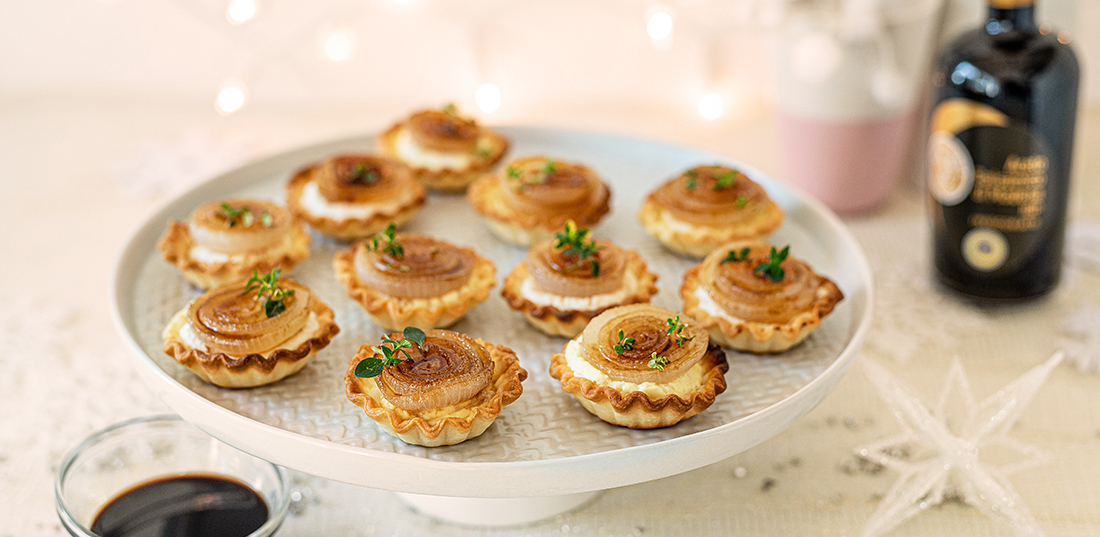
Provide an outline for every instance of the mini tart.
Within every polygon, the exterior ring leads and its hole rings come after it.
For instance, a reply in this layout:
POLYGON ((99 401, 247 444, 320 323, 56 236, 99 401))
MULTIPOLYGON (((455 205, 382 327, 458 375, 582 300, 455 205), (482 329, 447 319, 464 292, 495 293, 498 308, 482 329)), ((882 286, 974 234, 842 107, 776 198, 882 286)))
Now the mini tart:
POLYGON ((401 162, 387 157, 363 154, 336 156, 297 172, 288 183, 286 195, 288 209, 298 218, 307 222, 323 234, 344 240, 352 240, 368 237, 384 229, 391 223, 399 226, 411 219, 426 201, 426 190, 415 178, 411 170, 401 162))
POLYGON ((400 233, 395 236, 403 250, 403 256, 394 256, 379 248, 371 250, 369 241, 362 241, 336 254, 333 263, 337 279, 343 284, 348 295, 362 306, 374 324, 389 330, 399 330, 406 326, 414 326, 425 330, 450 326, 466 314, 468 310, 487 299, 490 290, 495 283, 495 267, 492 261, 469 248, 458 246, 442 240, 423 235, 400 233))
POLYGON ((466 197, 476 212, 481 215, 492 232, 506 242, 525 247, 550 239, 570 219, 579 227, 592 227, 609 211, 610 189, 594 171, 583 165, 550 159, 544 156, 530 156, 511 161, 503 172, 493 175, 483 175, 471 184, 466 197))
POLYGON ((690 319, 683 320, 686 326, 682 335, 691 339, 680 346, 666 332, 666 319, 677 316, 674 312, 647 304, 637 304, 610 309, 596 317, 579 336, 569 341, 560 353, 553 354, 550 366, 550 375, 559 381, 563 390, 573 396, 589 412, 611 424, 637 429, 650 429, 670 426, 687 419, 708 408, 726 387, 724 374, 728 369, 725 352, 707 339, 707 332, 690 319), (629 337, 636 338, 633 349, 620 355, 613 348, 620 328, 629 337), (648 363, 652 352, 671 358, 664 371, 650 368, 648 363))
POLYGON ((418 180, 429 189, 451 192, 463 192, 473 180, 493 167, 505 154, 510 144, 508 139, 490 130, 479 126, 473 118, 460 116, 452 105, 441 110, 427 110, 415 113, 405 121, 397 123, 378 137, 377 146, 379 153, 398 159, 409 166, 418 180))
POLYGON ((672 251, 694 257, 704 257, 719 246, 735 241, 751 242, 761 240, 781 225, 784 213, 767 195, 763 188, 740 172, 724 166, 699 166, 669 180, 648 195, 642 205, 638 217, 648 233, 672 251))
POLYGON ((162 333, 164 342, 163 351, 207 382, 226 388, 248 388, 272 383, 299 372, 315 353, 326 346, 340 330, 334 321, 334 312, 306 287, 290 280, 282 280, 280 287, 294 289, 294 295, 286 300, 288 309, 270 318, 266 318, 261 301, 255 299, 253 293, 244 293, 244 281, 214 289, 199 297, 174 315, 162 333))
POLYGON ((723 262, 730 249, 739 250, 746 246, 737 244, 715 250, 698 265, 686 271, 680 291, 685 313, 699 321, 707 330, 713 340, 726 347, 756 353, 776 353, 788 350, 806 338, 844 296, 833 282, 817 274, 804 262, 789 256, 779 265, 784 271, 783 280, 774 283, 753 269, 770 259, 770 244, 751 244, 747 260, 723 262))
POLYGON ((505 279, 501 294, 510 307, 521 312, 532 326, 549 335, 571 338, 579 334, 592 319, 609 308, 630 304, 647 302, 658 290, 655 284, 658 276, 648 271, 644 261, 636 251, 621 249, 610 241, 595 241, 602 248, 595 253, 600 269, 599 276, 592 277, 591 261, 577 263, 577 254, 564 255, 561 248, 554 248, 551 242, 540 243, 529 250, 526 259, 517 265, 505 279))
MULTIPOLYGON (((456 444, 482 434, 502 411, 503 407, 515 401, 522 393, 522 382, 528 375, 511 349, 447 330, 429 330, 424 344, 408 349, 412 358, 400 364, 384 366, 383 374, 372 378, 359 378, 353 374, 360 361, 367 358, 383 358, 370 345, 362 345, 350 361, 345 376, 345 391, 349 400, 359 407, 385 431, 407 443, 430 447, 456 444)), ((402 339, 401 334, 390 334, 392 339, 402 339)))
POLYGON ((284 209, 271 202, 244 198, 232 198, 212 201, 197 207, 185 222, 172 221, 159 239, 158 248, 164 259, 178 268, 189 282, 202 289, 217 287, 238 280, 246 279, 256 271, 266 273, 277 267, 286 272, 309 256, 310 236, 284 209), (225 211, 225 206, 234 212, 225 211))

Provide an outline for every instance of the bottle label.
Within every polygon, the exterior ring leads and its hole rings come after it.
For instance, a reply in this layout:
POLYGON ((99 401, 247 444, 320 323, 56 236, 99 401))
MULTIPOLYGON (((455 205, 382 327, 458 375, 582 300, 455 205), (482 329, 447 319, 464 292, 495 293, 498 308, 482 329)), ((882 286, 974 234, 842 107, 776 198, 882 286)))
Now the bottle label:
POLYGON ((933 112, 929 150, 929 193, 940 206, 934 217, 940 219, 948 245, 971 269, 983 273, 1015 270, 1036 250, 1041 239, 1049 185, 1049 157, 1043 143, 1024 126, 1011 123, 1006 115, 989 106, 963 99, 948 99, 939 104, 933 112))

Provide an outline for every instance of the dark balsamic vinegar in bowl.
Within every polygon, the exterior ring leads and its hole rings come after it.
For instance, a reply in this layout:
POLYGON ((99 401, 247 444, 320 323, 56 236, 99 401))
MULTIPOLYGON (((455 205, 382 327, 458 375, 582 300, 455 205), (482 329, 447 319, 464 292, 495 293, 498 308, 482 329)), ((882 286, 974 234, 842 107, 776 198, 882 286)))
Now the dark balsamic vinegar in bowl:
POLYGON ((177 416, 149 416, 118 423, 93 434, 73 449, 62 461, 55 480, 55 497, 59 519, 70 536, 77 537, 270 537, 280 527, 289 509, 290 493, 288 476, 280 467, 224 444, 177 416))
POLYGON ((258 493, 243 483, 223 476, 195 474, 162 478, 141 484, 123 493, 105 505, 96 517, 91 527, 92 532, 103 537, 246 537, 261 527, 269 518, 269 508, 258 493))

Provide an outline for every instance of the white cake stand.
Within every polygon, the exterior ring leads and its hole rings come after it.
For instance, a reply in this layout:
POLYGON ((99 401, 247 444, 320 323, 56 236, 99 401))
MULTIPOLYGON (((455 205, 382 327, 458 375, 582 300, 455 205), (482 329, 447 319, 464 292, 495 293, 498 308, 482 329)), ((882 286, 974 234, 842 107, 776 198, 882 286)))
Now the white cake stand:
MULTIPOLYGON (((204 383, 161 351, 160 332, 173 314, 199 293, 157 254, 155 243, 169 220, 182 220, 199 203, 240 194, 281 200, 285 183, 294 170, 337 153, 372 150, 373 137, 351 138, 279 154, 216 177, 168 203, 136 231, 118 261, 113 291, 116 321, 123 339, 132 346, 135 365, 143 381, 180 415, 231 446, 284 466, 329 479, 396 492, 417 510, 448 521, 476 525, 522 524, 567 511, 591 499, 599 491, 682 473, 735 455, 777 434, 815 407, 834 387, 854 360, 871 322, 872 292, 870 271, 862 250, 836 217, 818 203, 752 167, 718 155, 656 142, 595 133, 516 127, 498 129, 513 140, 512 156, 539 154, 590 165, 612 186, 613 212, 593 233, 639 251, 659 278, 655 304, 679 311, 678 288, 683 271, 696 261, 669 254, 638 225, 634 215, 644 195, 661 182, 691 166, 718 162, 735 166, 762 185, 786 212, 785 224, 770 238, 835 281, 847 297, 806 342, 781 356, 757 356, 729 351, 728 388, 708 410, 671 428, 640 432, 608 425, 583 410, 547 373, 549 357, 566 342, 537 332, 495 294, 452 328, 515 349, 529 375, 522 398, 507 408, 484 435, 455 446, 428 448, 407 445, 385 434, 343 395, 343 375, 348 361, 361 343, 377 343, 383 334, 345 293, 332 275, 331 256, 348 245, 315 234, 310 258, 292 274, 334 308, 341 333, 299 374, 267 387, 231 391, 204 383)), ((495 240, 460 195, 432 195, 427 206, 407 228, 468 245, 495 260, 500 278, 522 259, 523 251, 495 240)))

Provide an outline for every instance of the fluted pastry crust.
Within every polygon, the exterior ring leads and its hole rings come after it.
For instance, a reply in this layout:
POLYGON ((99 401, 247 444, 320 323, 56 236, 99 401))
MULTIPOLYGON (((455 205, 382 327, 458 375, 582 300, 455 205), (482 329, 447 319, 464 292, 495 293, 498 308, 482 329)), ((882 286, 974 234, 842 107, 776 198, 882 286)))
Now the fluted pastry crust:
POLYGON ((488 343, 476 338, 476 343, 486 349, 493 362, 492 378, 489 384, 471 399, 441 408, 418 411, 411 411, 395 407, 384 400, 377 378, 359 378, 354 375, 354 371, 360 360, 375 355, 369 345, 363 345, 351 359, 345 377, 345 391, 349 400, 359 407, 385 431, 407 443, 430 447, 456 444, 482 434, 499 415, 504 407, 519 398, 522 393, 522 381, 527 378, 527 371, 520 366, 518 358, 512 350, 502 345, 488 343))
POLYGON ((489 292, 495 284, 495 266, 492 261, 471 249, 453 246, 470 252, 474 256, 475 264, 467 281, 460 288, 437 297, 427 298, 399 298, 384 293, 365 284, 357 272, 355 264, 356 249, 365 247, 361 242, 335 254, 333 264, 337 279, 343 284, 348 295, 362 306, 374 324, 388 330, 400 331, 407 326, 414 326, 425 330, 448 327, 456 322, 472 308, 488 298, 489 292))
POLYGON ((158 241, 157 247, 165 260, 176 266, 190 283, 201 289, 210 289, 249 277, 256 271, 266 273, 275 268, 281 268, 284 273, 288 273, 300 262, 309 256, 311 239, 309 235, 298 222, 292 222, 279 247, 229 254, 227 260, 217 261, 196 259, 190 254, 196 243, 186 222, 172 221, 158 241))
MULTIPOLYGON (((677 182, 682 181, 684 174, 668 180, 647 196, 639 210, 638 217, 647 232, 672 251, 694 257, 704 257, 716 248, 731 242, 751 242, 761 240, 781 225, 784 216, 782 209, 764 194, 759 194, 752 204, 739 207, 735 202, 729 206, 728 211, 743 211, 752 217, 732 224, 693 222, 680 217, 662 202, 658 190, 671 188, 677 182)), ((756 184, 742 174, 736 180, 751 183, 751 190, 762 192, 756 184)), ((716 169, 724 170, 729 168, 709 166, 693 169, 698 170, 716 169)))
POLYGON ((590 320, 602 312, 613 307, 630 304, 646 302, 658 291, 656 285, 657 275, 648 271, 644 261, 636 251, 623 249, 623 253, 627 258, 625 270, 631 277, 624 276, 624 285, 631 285, 622 299, 598 308, 589 310, 563 310, 551 305, 536 304, 524 297, 521 290, 524 282, 531 277, 525 260, 517 265, 504 281, 501 294, 510 307, 521 312, 530 323, 544 333, 554 336, 574 337, 581 332, 590 320))
POLYGON ((444 192, 462 192, 480 175, 487 172, 502 159, 510 146, 510 140, 497 133, 485 128, 479 128, 478 142, 484 150, 470 154, 468 165, 461 168, 445 168, 431 169, 402 159, 397 147, 399 138, 407 127, 407 122, 398 122, 377 137, 377 149, 379 153, 404 161, 412 170, 416 178, 427 188, 444 192))
POLYGON ((164 341, 163 351, 205 381, 226 388, 247 388, 270 384, 301 371, 315 353, 328 345, 333 337, 338 334, 339 328, 334 321, 334 311, 314 295, 310 302, 310 310, 317 318, 318 326, 311 337, 293 349, 280 347, 261 353, 251 353, 240 356, 234 356, 221 352, 210 352, 190 347, 180 336, 179 331, 187 322, 190 304, 175 314, 162 333, 164 341))
POLYGON ((650 429, 670 426, 692 417, 712 405, 717 395, 725 391, 727 386, 724 375, 728 368, 725 352, 715 344, 709 344, 700 364, 704 369, 701 384, 684 398, 673 393, 655 400, 642 391, 622 392, 610 386, 599 384, 589 379, 576 375, 568 365, 566 355, 567 343, 562 352, 553 354, 549 370, 552 377, 559 380, 562 390, 571 395, 588 411, 608 423, 635 429, 650 429))
MULTIPOLYGON (((593 227, 610 211, 610 189, 593 170, 577 163, 560 163, 579 170, 586 176, 594 179, 595 183, 586 203, 572 206, 549 215, 543 215, 511 205, 505 192, 502 177, 497 174, 486 174, 479 177, 468 187, 467 198, 474 210, 481 215, 492 232, 504 241, 521 246, 529 246, 552 238, 568 220, 573 220, 579 228, 593 227)), ((517 162, 541 159, 546 157, 525 157, 511 162, 517 162)))
MULTIPOLYGON (((701 279, 701 269, 705 261, 685 271, 680 291, 684 312, 699 321, 707 330, 712 340, 725 347, 753 353, 777 353, 786 351, 801 342, 820 325, 824 317, 831 312, 839 301, 843 299, 843 294, 833 282, 814 273, 821 281, 814 291, 814 297, 808 308, 798 312, 782 323, 754 321, 721 314, 717 315, 709 313, 701 307, 697 291, 708 284, 701 279)), ((724 256, 728 247, 723 247, 710 254, 724 256)), ((730 249, 743 246, 739 243, 735 245, 728 245, 730 249)))
POLYGON ((392 222, 399 227, 411 220, 427 201, 426 189, 417 181, 410 179, 403 188, 403 199, 376 203, 363 203, 376 211, 368 218, 354 218, 338 219, 312 213, 301 202, 303 190, 315 179, 314 174, 318 172, 325 163, 314 163, 298 171, 287 184, 286 199, 287 206, 291 213, 324 234, 339 239, 349 241, 369 237, 383 230, 392 222))

